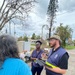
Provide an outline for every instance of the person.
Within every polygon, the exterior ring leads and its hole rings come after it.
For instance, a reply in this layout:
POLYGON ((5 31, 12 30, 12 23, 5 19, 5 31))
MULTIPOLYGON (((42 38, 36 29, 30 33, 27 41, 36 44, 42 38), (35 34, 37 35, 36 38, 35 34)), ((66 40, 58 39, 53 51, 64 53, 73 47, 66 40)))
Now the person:
POLYGON ((41 59, 41 55, 43 52, 44 51, 40 48, 42 44, 42 42, 38 40, 37 42, 36 40, 36 49, 32 52, 31 57, 32 63, 31 67, 32 65, 31 72, 32 70, 32 75, 35 75, 37 72, 37 75, 40 75, 43 69, 43 66, 40 66, 36 61, 37 59, 41 59))
POLYGON ((0 38, 0 75, 32 75, 31 71, 29 67, 24 61, 20 59, 18 51, 18 48, 15 38, 9 35, 1 35, 0 38))
MULTIPOLYGON (((61 47, 61 42, 62 42, 59 36, 58 35, 54 35, 52 36, 51 36, 49 44, 51 45, 49 46, 53 49, 51 49, 47 59, 46 66, 45 67, 46 71, 46 75, 61 75, 65 74, 67 69, 68 69, 68 60, 69 56, 67 52, 64 48, 61 47), (48 63, 48 67, 47 65, 48 63), (50 66, 49 67, 49 65, 50 65, 50 66)), ((42 54, 43 59, 46 55, 47 54, 42 54)))
POLYGON ((23 60, 25 61, 25 55, 27 51, 25 50, 23 50, 23 51, 19 53, 19 57, 23 60))

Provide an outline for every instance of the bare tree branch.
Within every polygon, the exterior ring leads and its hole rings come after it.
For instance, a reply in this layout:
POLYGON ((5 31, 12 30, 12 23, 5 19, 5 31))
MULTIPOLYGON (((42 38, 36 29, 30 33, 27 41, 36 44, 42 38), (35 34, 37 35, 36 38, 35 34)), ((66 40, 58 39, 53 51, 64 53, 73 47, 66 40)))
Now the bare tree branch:
POLYGON ((2 5, 0 9, 0 31, 5 25, 5 24, 14 18, 16 18, 20 20, 24 20, 24 16, 26 16, 27 16, 30 11, 32 8, 34 2, 37 2, 34 0, 4 0, 2 5), (5 5, 5 3, 6 3, 6 4, 5 5), (24 14, 25 14, 25 15, 24 15, 24 14))
POLYGON ((4 5, 5 1, 6 0, 4 0, 2 5, 0 9, 0 13, 4 5))

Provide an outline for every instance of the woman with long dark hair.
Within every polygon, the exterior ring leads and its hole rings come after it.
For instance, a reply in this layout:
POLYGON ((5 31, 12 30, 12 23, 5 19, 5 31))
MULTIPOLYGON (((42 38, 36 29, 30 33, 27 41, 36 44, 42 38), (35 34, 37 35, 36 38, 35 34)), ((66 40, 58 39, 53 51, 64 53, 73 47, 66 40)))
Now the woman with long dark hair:
POLYGON ((18 53, 18 48, 15 38, 9 35, 1 35, 0 38, 0 75, 32 75, 32 74, 27 64, 19 58, 19 53, 18 55, 19 51, 18 53))

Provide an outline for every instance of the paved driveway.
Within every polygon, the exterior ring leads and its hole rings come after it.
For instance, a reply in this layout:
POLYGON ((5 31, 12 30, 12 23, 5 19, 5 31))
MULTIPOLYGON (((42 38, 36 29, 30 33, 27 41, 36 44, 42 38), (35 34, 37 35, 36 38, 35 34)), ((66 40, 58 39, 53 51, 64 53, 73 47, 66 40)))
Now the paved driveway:
POLYGON ((70 56, 69 60, 69 64, 68 67, 69 65, 67 73, 64 75, 75 75, 75 50, 70 51, 72 50, 68 51, 68 52, 70 56))

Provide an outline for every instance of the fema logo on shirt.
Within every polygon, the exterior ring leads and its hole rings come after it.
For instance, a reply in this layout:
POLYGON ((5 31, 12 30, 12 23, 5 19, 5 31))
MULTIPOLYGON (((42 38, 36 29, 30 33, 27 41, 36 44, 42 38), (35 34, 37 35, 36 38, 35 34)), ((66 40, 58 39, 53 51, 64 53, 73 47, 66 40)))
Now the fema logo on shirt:
POLYGON ((58 54, 57 54, 54 56, 55 60, 58 56, 58 54))

